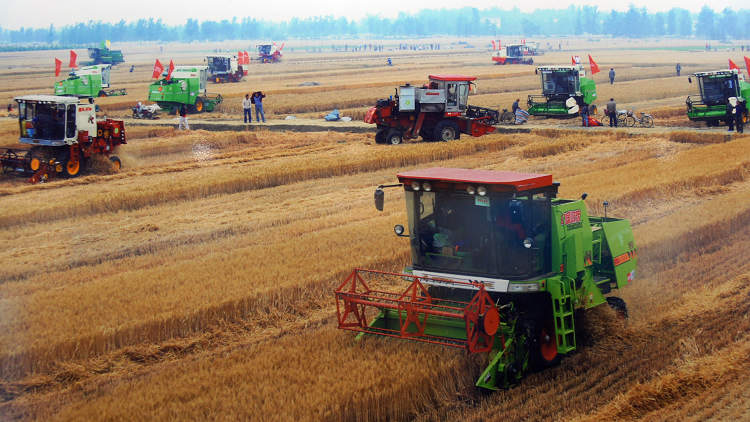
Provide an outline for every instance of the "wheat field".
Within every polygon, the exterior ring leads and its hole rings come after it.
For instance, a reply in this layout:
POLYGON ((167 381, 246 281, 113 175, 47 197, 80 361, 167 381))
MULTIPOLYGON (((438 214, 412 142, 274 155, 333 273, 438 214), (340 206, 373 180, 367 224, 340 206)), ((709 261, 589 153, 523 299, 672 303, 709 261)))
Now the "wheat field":
MULTIPOLYGON (((602 68, 615 67, 619 77, 613 86, 596 74, 600 99, 615 97, 623 106, 653 113, 666 130, 576 129, 573 122, 543 120, 530 133, 499 133, 447 143, 410 142, 396 147, 374 144, 374 133, 272 131, 262 128, 234 131, 178 131, 171 127, 126 126, 128 141, 118 152, 125 165, 119 173, 103 168, 77 178, 30 185, 22 178, 0 176, 0 420, 558 420, 574 421, 671 420, 747 420, 750 416, 750 335, 750 137, 703 129, 684 119, 684 97, 693 91, 685 78, 673 76, 674 63, 681 62, 684 74, 723 67, 727 52, 647 51, 628 41, 572 40, 564 51, 539 56, 540 64, 566 64, 571 54, 592 54, 602 68), (486 358, 436 346, 372 337, 356 342, 350 332, 337 331, 333 290, 354 267, 399 271, 409 262, 408 243, 392 234, 393 225, 406 222, 401 193, 388 191, 384 212, 374 209, 371 196, 376 185, 394 182, 397 171, 431 166, 551 173, 561 183, 560 197, 576 198, 586 191, 589 212, 601 215, 603 201, 610 201, 609 213, 631 220, 639 252, 638 279, 618 294, 627 301, 631 317, 625 325, 607 308, 584 313, 581 348, 558 366, 528 375, 517 387, 486 395, 473 387, 486 358)), ((267 118, 278 120, 289 114, 316 119, 336 107, 354 118, 401 83, 421 83, 429 73, 468 73, 479 77, 473 104, 509 109, 512 100, 537 92, 539 83, 530 66, 492 66, 484 48, 462 49, 446 40, 441 52, 325 53, 288 52, 280 65, 251 65, 251 73, 242 84, 208 85, 227 99, 217 112, 200 116, 209 120, 239 119, 239 102, 245 91, 265 90, 267 118), (385 57, 393 57, 396 67, 384 66, 385 57), (299 87, 308 80, 321 85, 299 87)), ((127 97, 99 99, 104 115, 126 118, 130 106, 145 94, 156 45, 125 48, 137 72, 118 66, 112 77, 130 91, 127 97)), ((0 97, 6 101, 25 93, 47 93, 54 79, 38 53, 27 53, 32 76, 24 77, 13 64, 26 53, 0 53, 0 97)), ((217 45, 171 45, 165 49, 180 60, 197 62, 217 45)), ((0 117, 0 148, 17 147, 17 121, 0 117)))

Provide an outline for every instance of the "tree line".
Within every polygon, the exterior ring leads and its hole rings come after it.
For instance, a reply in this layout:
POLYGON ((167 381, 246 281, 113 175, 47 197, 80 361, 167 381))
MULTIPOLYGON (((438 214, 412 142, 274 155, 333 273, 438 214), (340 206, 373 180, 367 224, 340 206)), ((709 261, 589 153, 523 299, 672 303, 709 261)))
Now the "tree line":
POLYGON ((248 39, 286 39, 422 37, 436 35, 461 36, 496 36, 507 35, 540 36, 596 35, 635 38, 659 36, 694 37, 715 40, 744 39, 750 26, 750 9, 735 10, 727 8, 717 12, 705 5, 697 14, 681 8, 674 8, 666 12, 652 12, 631 5, 627 11, 602 11, 596 6, 572 6, 564 10, 542 9, 524 13, 517 8, 509 10, 494 8, 480 10, 475 8, 445 9, 427 9, 411 14, 401 13, 395 18, 370 16, 357 20, 328 16, 297 18, 276 22, 249 17, 228 19, 217 21, 189 19, 182 25, 167 25, 160 19, 142 19, 132 22, 121 20, 115 23, 93 21, 60 27, 5 29, 0 27, 0 43, 2 48, 34 48, 34 44, 50 46, 82 46, 95 44, 107 39, 114 41, 214 41, 248 39))

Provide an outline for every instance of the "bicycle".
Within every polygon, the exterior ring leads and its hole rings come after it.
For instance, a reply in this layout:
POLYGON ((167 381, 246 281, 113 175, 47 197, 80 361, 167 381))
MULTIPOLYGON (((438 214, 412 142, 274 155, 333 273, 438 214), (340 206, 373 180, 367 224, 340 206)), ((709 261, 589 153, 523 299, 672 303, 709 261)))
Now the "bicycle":
POLYGON ((634 121, 633 124, 637 123, 642 127, 650 128, 654 126, 654 120, 652 115, 642 112, 640 112, 640 117, 635 117, 633 116, 634 121))
POLYGON ((635 124, 635 118, 632 111, 628 110, 617 110, 617 125, 620 127, 633 127, 635 124))

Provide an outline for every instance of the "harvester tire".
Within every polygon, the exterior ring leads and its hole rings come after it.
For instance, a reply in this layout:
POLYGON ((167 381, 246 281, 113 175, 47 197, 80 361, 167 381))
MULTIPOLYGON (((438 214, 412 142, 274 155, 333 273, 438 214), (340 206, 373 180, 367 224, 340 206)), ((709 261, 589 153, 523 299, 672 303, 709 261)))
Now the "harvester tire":
POLYGON ((204 108, 204 104, 202 99, 200 98, 201 97, 197 98, 195 103, 192 108, 195 112, 199 113, 203 112, 204 108))
POLYGON ((118 156, 112 155, 114 156, 110 156, 109 159, 112 163, 115 170, 119 172, 122 167, 122 164, 120 159, 118 156))
POLYGON ((617 312, 617 314, 625 320, 627 320, 629 316, 628 313, 626 302, 622 299, 618 297, 610 296, 612 297, 606 297, 607 302, 610 307, 617 312))
POLYGON ((390 129, 392 130, 389 130, 385 139, 387 144, 396 145, 400 145, 403 141, 403 136, 401 132, 399 130, 395 129, 390 129))
POLYGON ((74 177, 79 176, 82 165, 81 159, 75 161, 68 159, 65 163, 63 169, 65 176, 70 177, 74 177))
POLYGON ((108 96, 107 92, 103 91, 105 90, 101 90, 99 91, 97 96, 100 97, 104 97, 108 96))
POLYGON ((434 130, 434 139, 440 141, 446 141, 457 140, 460 136, 460 132, 458 126, 455 122, 448 120, 443 120, 437 124, 434 130))

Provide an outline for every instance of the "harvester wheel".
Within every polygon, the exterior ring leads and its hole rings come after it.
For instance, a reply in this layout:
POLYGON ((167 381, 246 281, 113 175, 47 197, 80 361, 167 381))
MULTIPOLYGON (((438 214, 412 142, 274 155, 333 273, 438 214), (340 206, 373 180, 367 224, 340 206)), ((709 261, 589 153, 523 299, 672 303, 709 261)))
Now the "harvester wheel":
POLYGON ((443 120, 436 125, 434 132, 434 138, 439 141, 449 141, 459 139, 459 130, 458 126, 455 122, 448 120, 443 120))
POLYGON ((97 96, 100 97, 104 97, 108 96, 106 92, 104 90, 100 90, 97 96))
POLYGON ((119 157, 112 155, 114 156, 110 156, 109 159, 112 163, 115 170, 119 172, 122 167, 122 165, 121 161, 119 157))
POLYGON ((620 317, 624 319, 628 319, 628 312, 626 302, 622 299, 618 297, 611 296, 606 298, 608 304, 611 308, 617 312, 620 317))
POLYGON ((402 143, 403 141, 403 136, 401 132, 399 130, 395 129, 390 129, 386 137, 386 143, 393 145, 397 145, 402 143))
POLYGON ((67 177, 73 177, 77 176, 80 172, 81 166, 81 160, 73 160, 67 159, 64 168, 64 172, 67 177))
POLYGON ((542 365, 547 366, 553 366, 559 362, 559 357, 557 347, 556 336, 553 330, 546 328, 542 328, 539 333, 538 343, 539 341, 539 352, 542 365))
POLYGON ((382 144, 386 143, 386 139, 387 129, 377 130, 375 137, 375 142, 378 144, 382 144))
POLYGON ((197 98, 195 103, 193 107, 194 110, 199 113, 203 111, 204 109, 204 104, 202 99, 201 98, 197 98))

